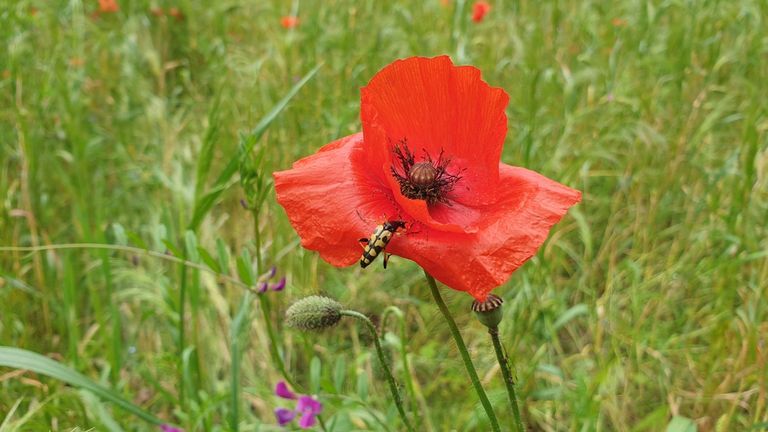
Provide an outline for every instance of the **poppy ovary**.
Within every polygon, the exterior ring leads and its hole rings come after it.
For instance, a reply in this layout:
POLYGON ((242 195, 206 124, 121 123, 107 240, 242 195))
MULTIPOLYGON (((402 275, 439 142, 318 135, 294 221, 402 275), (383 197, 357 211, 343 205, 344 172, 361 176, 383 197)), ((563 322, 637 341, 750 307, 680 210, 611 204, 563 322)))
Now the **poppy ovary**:
POLYGON ((489 294, 485 301, 481 302, 477 301, 478 300, 473 301, 471 308, 480 322, 490 329, 495 329, 503 318, 503 314, 502 310, 503 300, 502 298, 493 294, 489 294))
POLYGON ((414 155, 406 145, 406 141, 402 140, 399 144, 393 147, 394 156, 398 163, 391 167, 391 173, 399 184, 401 193, 407 198, 411 199, 424 200, 429 204, 442 203, 449 204, 447 195, 461 178, 458 174, 449 174, 448 169, 450 158, 444 158, 442 150, 437 160, 433 160, 429 154, 425 152, 425 156, 422 161, 416 162, 414 155), (398 166, 402 169, 402 173, 398 170, 398 166))
POLYGON ((436 179, 438 171, 430 162, 419 162, 412 166, 408 173, 408 179, 415 187, 425 188, 430 186, 436 179))

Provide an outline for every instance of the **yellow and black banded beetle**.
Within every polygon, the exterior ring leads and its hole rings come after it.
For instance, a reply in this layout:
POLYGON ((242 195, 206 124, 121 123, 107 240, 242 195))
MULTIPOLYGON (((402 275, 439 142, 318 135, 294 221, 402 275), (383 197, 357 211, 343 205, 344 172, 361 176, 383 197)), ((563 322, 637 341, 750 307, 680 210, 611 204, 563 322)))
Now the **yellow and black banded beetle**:
POLYGON ((360 259, 360 266, 363 268, 367 267, 377 256, 383 253, 384 257, 383 265, 385 269, 390 255, 383 251, 397 230, 405 228, 406 222, 399 220, 386 221, 382 224, 377 226, 369 238, 362 238, 358 241, 363 245, 364 251, 360 259))

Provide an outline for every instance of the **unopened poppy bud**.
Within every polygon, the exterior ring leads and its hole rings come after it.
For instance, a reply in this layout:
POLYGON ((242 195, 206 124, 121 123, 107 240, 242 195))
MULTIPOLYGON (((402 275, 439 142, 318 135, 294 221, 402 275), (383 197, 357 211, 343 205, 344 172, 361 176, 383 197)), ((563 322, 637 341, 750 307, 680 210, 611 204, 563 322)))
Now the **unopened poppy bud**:
POLYGON ((339 322, 342 316, 341 313, 343 306, 338 302, 328 297, 316 296, 309 296, 298 301, 289 307, 286 313, 286 324, 291 327, 297 328, 303 330, 319 330, 333 326, 339 322))
POLYGON ((484 302, 473 301, 472 305, 472 309, 481 323, 490 328, 496 328, 503 317, 502 307, 503 299, 493 294, 489 294, 484 302))

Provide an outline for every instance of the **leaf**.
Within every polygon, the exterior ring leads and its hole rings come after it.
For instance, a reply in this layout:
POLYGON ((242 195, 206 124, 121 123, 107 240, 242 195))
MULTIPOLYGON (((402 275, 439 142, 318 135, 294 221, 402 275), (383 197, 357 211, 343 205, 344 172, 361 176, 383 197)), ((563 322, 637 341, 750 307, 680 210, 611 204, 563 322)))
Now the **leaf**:
POLYGON ((570 321, 578 316, 588 314, 589 310, 588 306, 584 304, 577 304, 572 307, 562 314, 555 322, 553 326, 555 330, 558 330, 565 325, 570 321))
POLYGON ((198 244, 196 234, 190 230, 185 231, 185 253, 188 260, 194 262, 199 262, 199 257, 197 249, 198 244))
POLYGON ((123 429, 119 426, 115 420, 99 399, 92 393, 81 388, 80 393, 81 398, 88 409, 102 424, 105 428, 111 432, 123 432, 123 429))
POLYGON ((195 198, 201 194, 211 166, 214 157, 213 153, 218 134, 220 127, 220 105, 221 99, 220 94, 215 97, 208 114, 208 125, 197 160, 195 192, 195 198))
POLYGON ((125 399, 116 392, 97 383, 67 366, 39 354, 29 351, 12 347, 0 346, 0 366, 32 371, 89 391, 100 398, 112 403, 125 410, 150 423, 157 425, 164 424, 161 420, 125 399))
MULTIPOLYGON (((240 159, 239 157, 232 157, 215 182, 211 192, 208 193, 201 199, 196 202, 192 220, 189 225, 189 229, 195 230, 216 201, 226 188, 232 177, 238 170, 240 159)), ((244 150, 249 153, 257 141, 298 92, 318 71, 321 65, 317 65, 292 87, 284 97, 274 105, 272 109, 267 113, 250 133, 253 139, 248 139, 248 144, 244 150)))
POLYGON ((124 246, 128 244, 125 229, 121 224, 117 223, 113 223, 111 226, 112 235, 113 239, 113 244, 120 245, 124 246))
POLYGON ((5 432, 8 426, 11 419, 15 413, 19 406, 23 400, 23 398, 20 398, 16 400, 16 401, 9 411, 7 413, 4 418, 2 423, 0 423, 0 432, 5 432))
POLYGON ((213 271, 218 274, 222 274, 222 270, 219 264, 207 250, 201 247, 197 247, 197 252, 204 263, 213 271))
POLYGON ((342 394, 343 392, 343 388, 346 376, 346 364, 343 357, 339 357, 335 362, 334 377, 334 387, 337 393, 342 394))
POLYGON ((357 393, 359 397, 362 401, 367 401, 369 390, 368 376, 364 373, 360 373, 358 376, 357 385, 357 393))
POLYGON ((252 299, 252 295, 250 291, 246 291, 243 297, 237 312, 230 324, 230 341, 231 363, 230 402, 230 416, 229 421, 231 429, 236 430, 239 423, 240 391, 240 372, 242 357, 240 346, 240 338, 243 331, 248 329, 247 323, 252 299))
POLYGON ((225 274, 229 273, 229 253, 226 245, 222 239, 218 238, 216 242, 217 248, 218 263, 221 269, 221 273, 225 274))
POLYGON ((172 243, 168 240, 162 238, 162 242, 165 246, 168 252, 172 255, 179 258, 183 258, 184 254, 172 243))
POLYGON ((320 392, 320 384, 322 367, 322 363, 320 359, 316 356, 311 359, 310 365, 310 391, 312 394, 316 394, 320 392))
POLYGON ((690 419, 685 417, 679 416, 674 416, 668 425, 667 424, 666 432, 697 432, 697 427, 695 423, 690 419))
POLYGON ((243 249, 240 256, 237 259, 237 269, 240 280, 244 283, 249 286, 253 286, 255 279, 253 269, 252 260, 249 252, 247 249, 243 249))

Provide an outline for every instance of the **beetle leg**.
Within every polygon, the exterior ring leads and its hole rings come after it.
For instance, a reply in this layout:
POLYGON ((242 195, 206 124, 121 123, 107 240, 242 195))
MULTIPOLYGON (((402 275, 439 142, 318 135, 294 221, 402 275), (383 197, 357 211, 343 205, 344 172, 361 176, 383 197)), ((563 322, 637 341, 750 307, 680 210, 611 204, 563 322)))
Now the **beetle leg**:
POLYGON ((391 256, 392 255, 388 253, 384 253, 383 262, 384 269, 388 268, 387 267, 387 264, 391 256))

